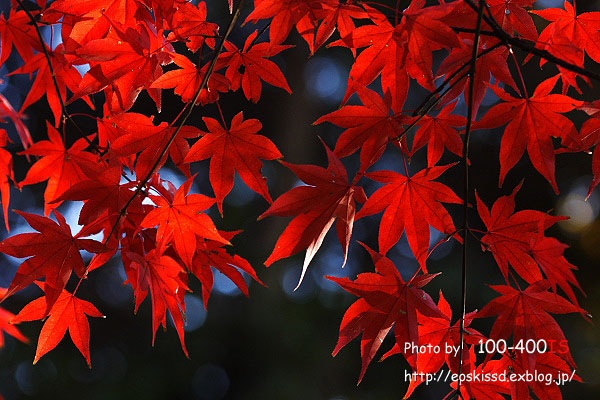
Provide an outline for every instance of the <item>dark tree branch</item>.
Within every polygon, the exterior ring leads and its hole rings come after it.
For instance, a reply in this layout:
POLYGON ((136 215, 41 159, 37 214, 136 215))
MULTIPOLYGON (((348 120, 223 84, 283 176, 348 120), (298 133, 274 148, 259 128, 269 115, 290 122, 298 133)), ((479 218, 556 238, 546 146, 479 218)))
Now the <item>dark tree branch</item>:
MULTIPOLYGON (((483 19, 492 29, 494 33, 494 36, 501 40, 510 50, 513 47, 519 48, 529 54, 532 54, 578 74, 594 80, 600 83, 600 73, 597 73, 571 63, 556 56, 545 50, 537 48, 533 42, 520 38, 512 36, 499 26, 496 20, 486 15, 483 15, 483 19)), ((475 4, 473 0, 464 0, 474 11, 479 12, 479 7, 475 4)), ((486 2, 482 6, 487 7, 486 2)))
POLYGON ((83 132, 69 114, 66 107, 66 104, 61 94, 59 82, 52 62, 50 53, 42 35, 38 22, 35 17, 28 8, 26 8, 22 0, 16 0, 17 4, 22 8, 32 23, 33 25, 39 40, 50 71, 55 89, 61 105, 62 113, 62 119, 61 123, 64 123, 64 120, 68 120, 76 128, 80 135, 88 144, 91 147, 101 155, 102 153, 96 144, 91 141, 83 132))
POLYGON ((474 105, 475 77, 476 71, 481 28, 484 14, 484 0, 480 0, 479 3, 477 23, 473 46, 473 52, 471 60, 469 73, 470 77, 468 89, 467 110, 467 120, 465 130, 463 153, 463 182, 464 186, 463 197, 463 207, 464 233, 462 253, 461 282, 462 282, 461 295, 460 341, 459 370, 459 377, 457 391, 460 395, 461 382, 460 375, 462 374, 464 358, 463 356, 465 343, 464 344, 467 289, 467 263, 469 235, 467 233, 469 229, 468 221, 470 188, 469 183, 469 148, 472 123, 474 118, 474 105))
POLYGON ((170 147, 185 124, 191 115, 198 100, 201 94, 202 90, 206 89, 207 85, 216 65, 218 58, 224 49, 224 45, 227 39, 231 34, 235 25, 239 19, 243 5, 245 0, 240 0, 233 16, 229 23, 226 33, 222 38, 213 56, 212 60, 200 86, 197 91, 192 101, 188 104, 187 109, 174 131, 147 175, 138 183, 131 197, 119 212, 119 216, 111 231, 104 241, 105 245, 115 233, 121 221, 124 217, 128 209, 136 198, 143 190, 160 165, 161 161, 166 155, 170 147))

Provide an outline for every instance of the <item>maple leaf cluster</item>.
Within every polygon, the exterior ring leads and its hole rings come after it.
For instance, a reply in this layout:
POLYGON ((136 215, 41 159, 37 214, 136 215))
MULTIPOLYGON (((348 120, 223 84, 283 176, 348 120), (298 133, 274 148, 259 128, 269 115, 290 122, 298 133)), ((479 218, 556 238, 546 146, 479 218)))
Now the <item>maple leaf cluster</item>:
MULTIPOLYGON (((0 129, 0 189, 7 230, 11 183, 18 188, 44 182, 44 216, 17 211, 36 232, 18 234, 0 242, 0 253, 24 259, 0 302, 32 284, 40 287, 44 295, 31 301, 15 316, 0 308, 0 328, 21 340, 26 340, 12 324, 44 319, 34 363, 58 345, 66 331, 91 367, 89 318, 104 316, 95 305, 81 297, 87 281, 113 257, 120 257, 135 296, 135 310, 150 297, 153 335, 172 316, 185 355, 185 298, 194 276, 200 283, 204 306, 208 307, 216 269, 249 295, 249 280, 262 283, 249 261, 232 252, 231 242, 238 233, 220 230, 209 210, 214 207, 223 215, 223 203, 233 189, 235 173, 270 205, 257 217, 292 217, 266 261, 267 266, 306 250, 299 286, 334 222, 346 264, 356 220, 379 214, 377 251, 366 245, 376 271, 360 273, 355 279, 328 277, 358 298, 344 314, 334 354, 361 335, 362 378, 387 336, 393 336, 393 346, 382 358, 401 353, 415 373, 436 373, 444 367, 457 374, 478 373, 513 374, 540 371, 554 379, 577 370, 569 349, 561 352, 505 352, 477 358, 475 348, 482 339, 518 343, 541 340, 565 342, 564 333, 551 314, 587 313, 579 304, 576 291, 583 292, 565 255, 566 244, 546 235, 546 230, 565 218, 536 210, 514 210, 518 187, 488 207, 469 184, 469 137, 490 130, 500 132, 499 187, 527 153, 533 167, 558 194, 555 161, 558 153, 593 151, 591 193, 600 182, 599 103, 581 100, 585 86, 597 85, 600 77, 584 68, 585 56, 600 63, 600 12, 579 13, 567 0, 562 8, 533 9, 536 0, 439 1, 412 0, 406 9, 352 0, 256 0, 244 21, 269 27, 251 32, 242 44, 229 39, 242 13, 244 2, 227 1, 232 19, 228 27, 209 21, 207 3, 178 0, 27 1, 13 0, 9 16, 0 16, 0 66, 12 57, 22 62, 11 74, 28 74, 33 82, 19 112, 0 94, 0 116, 14 124, 30 166, 24 179, 15 178, 7 131, 0 129), (295 29, 312 55, 333 46, 346 48, 354 57, 341 107, 316 119, 315 125, 330 124, 341 128, 332 148, 324 143, 328 166, 279 162, 304 182, 273 200, 262 172, 263 163, 284 158, 258 119, 239 112, 230 119, 205 115, 206 107, 239 90, 249 102, 260 102, 265 84, 293 93, 274 57, 292 47, 285 43, 295 29), (491 286, 500 296, 467 314, 464 303, 457 318, 441 291, 437 304, 424 287, 442 272, 430 272, 431 229, 467 247, 474 235, 482 250, 491 252, 505 284, 491 286), (143 113, 130 111, 144 90, 160 113, 164 90, 172 90, 185 106, 175 121, 155 123, 153 110, 143 113), (34 141, 22 119, 30 106, 42 100, 48 104, 54 119, 46 122, 46 138, 34 141), (402 276, 389 254, 404 235, 419 266, 410 279, 402 276), (554 73, 529 92, 521 69, 532 58, 554 73), (214 197, 194 192, 193 164, 210 159, 208 177, 214 197), (76 235, 58 209, 64 202, 83 202, 78 222, 82 227, 76 235), (68 111, 74 102, 87 106, 95 128, 85 132, 68 111), (53 48, 41 35, 40 26, 61 27, 60 44, 53 48), (164 167, 174 167, 188 178, 180 187, 160 176, 164 167), (415 351, 426 344, 457 347, 455 355, 415 351), (475 320, 494 316, 495 320, 488 336, 470 327, 475 320), (440 176, 463 169, 465 179, 453 188, 440 176), (411 173, 408 163, 426 149, 426 165, 411 173), (428 93, 417 107, 409 99, 416 87, 428 93), (203 127, 187 124, 192 111, 203 113, 203 127), (353 178, 344 159, 357 157, 361 163, 353 178), (396 161, 382 170, 379 162, 385 154, 396 161), (491 108, 482 102, 487 95, 498 98, 491 108), (463 206, 464 214, 451 212, 450 204, 463 206), (365 188, 374 181, 378 186, 370 195, 365 188), (94 255, 85 262, 82 251, 94 255), (468 210, 474 202, 477 215, 468 210)), ((492 382, 460 381, 448 390, 465 398, 532 398, 562 398, 558 384, 508 380, 492 382)), ((423 380, 411 380, 406 398, 423 380)))

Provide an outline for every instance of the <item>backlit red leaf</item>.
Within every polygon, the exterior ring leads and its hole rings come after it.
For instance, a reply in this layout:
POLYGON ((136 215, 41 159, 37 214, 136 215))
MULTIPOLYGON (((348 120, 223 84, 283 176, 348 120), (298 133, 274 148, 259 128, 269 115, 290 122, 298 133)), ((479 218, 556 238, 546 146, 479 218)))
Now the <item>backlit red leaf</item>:
POLYGON ((361 162, 362 170, 366 170, 378 160, 385 150, 390 139, 398 137, 403 130, 401 125, 409 120, 406 116, 391 112, 391 104, 390 97, 386 96, 382 99, 380 95, 365 87, 361 87, 356 89, 364 106, 352 105, 346 105, 338 110, 320 117, 314 124, 320 124, 324 122, 329 122, 346 129, 339 138, 336 144, 335 152, 338 157, 346 157, 361 149, 361 162))
POLYGON ((64 218, 59 212, 55 211, 55 216, 59 224, 48 218, 19 211, 15 211, 27 220, 31 227, 39 232, 23 233, 8 238, 0 243, 0 252, 19 258, 30 257, 21 264, 11 284, 2 299, 10 296, 17 291, 25 288, 38 279, 45 277, 44 290, 49 312, 68 282, 73 271, 82 279, 86 273, 86 267, 79 250, 85 250, 96 253, 104 252, 104 246, 94 240, 82 239, 72 235, 71 231, 64 218))
POLYGON ((216 198, 219 209, 222 214, 223 200, 232 190, 234 183, 234 176, 236 171, 250 188, 264 197, 267 201, 272 202, 265 179, 261 174, 262 160, 273 160, 283 157, 272 141, 266 137, 258 134, 262 127, 261 121, 255 119, 243 120, 243 113, 239 112, 233 119, 229 128, 223 126, 215 119, 208 117, 202 118, 209 131, 203 132, 203 137, 193 145, 185 159, 186 163, 203 160, 210 158, 210 179, 216 198))
POLYGON ((153 249, 145 254, 127 250, 134 250, 130 248, 122 253, 128 279, 126 283, 130 283, 133 288, 135 297, 135 312, 150 293, 152 309, 152 324, 153 336, 152 343, 154 344, 159 325, 166 329, 167 319, 167 309, 172 317, 179 336, 183 352, 188 356, 188 352, 185 344, 184 335, 185 313, 186 309, 184 296, 188 290, 187 275, 182 265, 169 256, 160 254, 160 249, 153 249))
POLYGON ((48 180, 44 195, 45 205, 45 215, 49 215, 51 211, 59 206, 61 202, 56 200, 71 186, 88 178, 83 169, 90 171, 99 170, 101 165, 98 156, 84 150, 90 145, 84 138, 78 140, 67 150, 60 133, 47 121, 47 129, 49 140, 44 140, 37 142, 28 149, 22 153, 41 157, 29 170, 24 180, 19 183, 20 187, 41 182, 48 180))
POLYGON ((270 26, 270 42, 274 44, 279 44, 285 41, 294 26, 298 24, 298 31, 303 37, 312 49, 314 41, 314 30, 316 26, 315 18, 311 10, 311 0, 256 0, 254 3, 254 9, 251 14, 247 17, 246 21, 256 22, 262 19, 267 19, 272 18, 270 26))
POLYGON ((112 20, 111 35, 104 38, 90 41, 77 50, 77 54, 90 64, 91 68, 84 76, 78 88, 71 101, 106 89, 109 108, 114 111, 127 111, 132 107, 142 89, 146 89, 160 111, 161 105, 161 91, 151 88, 152 83, 162 74, 162 65, 170 62, 169 52, 172 48, 166 41, 162 32, 155 32, 144 24, 138 24, 133 27, 124 26, 112 20))
POLYGON ((5 225, 8 232, 10 230, 8 217, 8 213, 10 198, 10 185, 9 180, 14 181, 13 161, 12 154, 3 148, 8 144, 9 138, 5 129, 0 129, 0 191, 5 225))
POLYGON ((273 215, 286 216, 294 216, 294 218, 280 236, 272 253, 265 263, 268 267, 276 261, 307 249, 302 270, 299 286, 310 263, 316 253, 321 246, 326 234, 337 219, 337 233, 344 250, 344 265, 346 260, 356 212, 356 202, 365 202, 366 196, 362 187, 348 183, 348 177, 345 167, 332 151, 326 147, 329 165, 327 169, 313 165, 295 165, 287 163, 282 163, 292 170, 307 186, 296 187, 281 195, 258 219, 273 215))
MULTIPOLYGON (((13 313, 0 307, 0 349, 4 347, 5 339, 5 335, 7 334, 19 340, 24 343, 28 343, 29 341, 27 337, 23 335, 15 325, 11 323, 12 319, 16 316, 13 313)), ((5 288, 0 288, 0 298, 4 297, 6 290, 5 288)))
POLYGON ((260 100, 262 89, 262 80, 272 85, 283 89, 290 93, 292 92, 285 77, 278 66, 274 62, 268 59, 293 46, 288 46, 273 44, 267 42, 255 43, 258 35, 258 30, 251 34, 247 38, 243 49, 239 49, 234 44, 229 42, 225 44, 226 50, 221 55, 218 65, 227 66, 225 74, 226 78, 231 82, 231 90, 236 91, 241 87, 246 98, 256 103, 260 100))
POLYGON ((573 274, 576 267, 567 261, 564 256, 564 251, 567 246, 561 243, 557 239, 545 237, 544 230, 567 217, 553 216, 536 210, 524 210, 515 212, 515 196, 520 188, 520 184, 511 195, 499 198, 494 204, 490 211, 477 195, 477 210, 487 229, 486 233, 481 239, 483 249, 491 251, 506 281, 509 282, 509 264, 523 279, 532 284, 542 279, 542 271, 555 291, 557 286, 563 290, 574 304, 578 304, 573 288, 581 289, 573 274))
POLYGON ((46 297, 41 297, 29 303, 10 322, 14 324, 42 319, 49 315, 44 324, 39 336, 34 363, 35 364, 46 354, 59 344, 68 330, 72 341, 84 357, 89 367, 91 368, 90 349, 90 329, 87 317, 105 317, 92 303, 76 297, 66 290, 62 290, 56 302, 49 308, 46 302, 46 297), (46 309, 50 308, 49 314, 46 309))
MULTIPOLYGON (((494 340, 502 339, 507 340, 512 337, 514 343, 525 342, 530 339, 537 340, 542 339, 559 343, 565 343, 566 339, 562 330, 556 321, 550 314, 585 313, 585 311, 559 295, 548 291, 550 285, 549 281, 541 280, 531 285, 524 290, 520 290, 504 285, 498 285, 490 286, 502 296, 494 299, 476 314, 476 318, 482 318, 497 316, 489 337, 494 340)), ((573 366, 575 364, 568 349, 560 355, 573 366)), ((529 353, 529 365, 532 369, 535 365, 536 353, 529 353)))
POLYGON ((517 98, 498 88, 493 86, 494 91, 503 101, 490 109, 478 123, 477 128, 493 128, 504 125, 508 122, 503 134, 500 152, 500 185, 502 185, 507 174, 519 161, 526 149, 533 166, 548 180, 557 194, 558 188, 555 177, 555 158, 552 137, 564 138, 572 134, 575 129, 573 122, 562 114, 571 111, 584 103, 567 96, 551 93, 559 77, 558 75, 541 83, 530 98, 517 98))
MULTIPOLYGON (((202 293, 205 308, 208 308, 208 302, 213 288, 214 280, 214 275, 213 268, 226 276, 241 290, 244 295, 249 296, 248 284, 241 272, 243 272, 262 285, 265 285, 258 277, 255 271, 248 261, 239 255, 229 254, 224 247, 223 243, 212 240, 208 240, 199 238, 197 248, 190 271, 202 282, 202 293)), ((240 232, 219 232, 223 237, 230 240, 240 232)))
POLYGON ((211 43, 214 46, 215 39, 218 35, 219 29, 219 25, 207 21, 207 9, 206 2, 200 1, 197 6, 189 2, 179 3, 174 12, 170 24, 172 31, 167 39, 172 40, 176 39, 185 41, 186 45, 191 51, 196 52, 202 47, 205 42, 211 43))
POLYGON ((353 281, 347 278, 326 277, 338 284, 346 290, 360 298, 348 308, 341 323, 339 340, 333 352, 334 356, 353 339, 362 334, 361 345, 362 367, 358 382, 362 380, 367 368, 377 352, 383 341, 394 325, 396 342, 411 365, 416 362, 416 354, 410 349, 405 351, 404 343, 409 343, 419 346, 422 342, 418 332, 418 313, 430 317, 447 318, 438 308, 429 295, 421 288, 429 282, 435 275, 422 275, 415 278, 406 284, 394 264, 389 259, 369 250, 376 266, 376 273, 362 273, 353 281))
MULTIPOLYGON (((161 89, 174 88, 175 93, 181 96, 182 101, 186 103, 192 102, 204 79, 208 69, 208 64, 201 68, 199 68, 186 57, 176 53, 171 53, 171 57, 174 63, 182 68, 165 72, 152 82, 151 89, 161 89)), ((230 82, 226 77, 218 73, 213 73, 210 77, 206 85, 202 90, 198 99, 198 103, 203 104, 211 103, 217 100, 220 92, 227 92, 230 87, 230 82)))
POLYGON ((427 168, 409 177, 393 171, 379 171, 365 174, 366 176, 385 185, 372 194, 356 217, 360 218, 384 211, 379 230, 379 251, 385 255, 399 240, 403 232, 406 232, 409 244, 423 270, 427 271, 426 262, 428 255, 430 243, 430 226, 446 234, 456 234, 456 228, 451 216, 441 203, 448 203, 461 204, 462 200, 447 186, 434 180, 454 165, 450 165, 427 168))
POLYGON ((187 267, 191 267, 193 258, 197 247, 197 237, 213 240, 225 244, 229 244, 228 240, 222 237, 217 230, 211 218, 203 212, 214 204, 216 200, 200 194, 189 194, 193 181, 193 177, 180 187, 172 198, 165 198, 161 196, 152 196, 153 201, 157 204, 157 208, 149 212, 141 223, 141 227, 152 228, 158 225, 157 242, 163 244, 172 242, 177 252, 187 267))

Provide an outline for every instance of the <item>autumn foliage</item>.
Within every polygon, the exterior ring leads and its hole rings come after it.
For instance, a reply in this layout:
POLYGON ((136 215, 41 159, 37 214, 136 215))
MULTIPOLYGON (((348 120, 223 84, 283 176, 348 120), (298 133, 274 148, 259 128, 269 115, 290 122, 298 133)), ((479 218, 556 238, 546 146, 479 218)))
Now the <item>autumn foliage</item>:
MULTIPOLYGON (((0 308, 0 330, 26 342, 15 324, 43 319, 34 363, 57 346, 68 330, 73 342, 91 367, 89 318, 104 316, 86 297, 86 282, 114 256, 121 259, 135 297, 135 310, 149 297, 154 335, 171 314, 184 352, 185 297, 192 275, 200 282, 204 306, 208 307, 216 268, 249 296, 248 279, 263 284, 250 262, 236 254, 230 242, 240 231, 223 231, 207 211, 214 207, 221 215, 238 173, 245 185, 265 199, 265 208, 256 212, 255 218, 288 217, 289 223, 280 236, 265 266, 305 251, 299 284, 334 224, 346 263, 355 221, 377 214, 377 247, 360 243, 373 260, 374 271, 359 274, 355 279, 327 277, 358 298, 343 315, 334 356, 355 338, 361 337, 362 378, 388 335, 395 343, 382 357, 401 354, 416 374, 448 370, 457 374, 494 373, 508 375, 539 372, 557 379, 577 370, 570 349, 525 352, 517 344, 542 340, 565 343, 566 337, 553 315, 575 313, 588 318, 579 301, 583 291, 564 252, 567 246, 546 232, 566 216, 517 207, 520 186, 504 185, 522 158, 558 193, 555 164, 561 153, 592 152, 590 194, 600 182, 600 104, 583 93, 600 83, 600 75, 587 65, 600 63, 600 12, 578 13, 575 0, 558 8, 534 9, 535 0, 485 0, 369 2, 350 0, 228 0, 231 24, 222 27, 210 21, 206 3, 180 0, 12 1, 11 14, 0 16, 1 64, 20 59, 20 66, 9 73, 30 76, 31 88, 19 111, 0 93, 0 117, 19 137, 19 144, 0 129, 0 189, 6 230, 10 230, 8 215, 20 206, 9 202, 11 189, 45 182, 44 216, 15 210, 33 229, 0 242, 0 253, 24 259, 9 287, 2 291, 1 301, 34 284, 44 292, 14 315, 0 308), (206 115, 205 105, 218 103, 233 91, 241 91, 249 102, 259 103, 266 84, 295 95, 274 56, 286 53, 290 35, 299 35, 308 56, 341 46, 354 56, 345 95, 338 109, 315 120, 314 125, 335 124, 341 132, 331 147, 322 140, 327 166, 288 163, 259 120, 241 110, 236 115, 206 115), (505 283, 491 286, 497 297, 475 310, 465 310, 467 252, 462 261, 463 282, 454 286, 464 301, 451 307, 442 293, 429 293, 427 284, 445 275, 430 268, 429 258, 439 245, 431 242, 431 228, 463 247, 492 253, 497 265, 484 266, 501 274, 505 283), (502 135, 498 160, 498 198, 481 198, 471 183, 470 137, 492 131, 502 135), (273 199, 261 169, 276 159, 304 183, 273 199), (404 235, 419 267, 405 278, 388 255, 404 235), (52 111, 44 134, 30 135, 25 118, 30 106, 40 101, 52 111), (174 121, 155 123, 165 91, 174 91, 186 106, 174 121), (191 166, 208 159, 210 194, 194 193, 191 166), (58 208, 65 202, 83 202, 78 223, 84 227, 75 235, 58 208), (482 357, 475 354, 481 339, 508 342, 514 349, 482 357), (82 129, 69 111, 75 103, 87 109, 96 129, 82 129), (160 176, 163 166, 177 167, 188 179, 179 187, 160 176), (460 351, 447 355, 413 350, 428 343, 456 346, 460 351), (535 82, 525 82, 523 68, 532 64, 542 65, 547 77, 535 82), (60 43, 53 48, 44 38, 40 29, 61 26, 60 43), (229 35, 243 23, 258 27, 237 44, 229 35), (143 91, 156 105, 144 113, 131 111, 143 91), (14 157, 25 157, 31 165, 23 178, 12 171, 14 157), (493 319, 491 332, 478 332, 470 324, 481 319, 493 319), (427 164, 418 171, 407 165, 420 152, 426 155, 427 164), (188 124, 192 111, 204 115, 200 127, 188 124), (418 87, 418 107, 407 100, 418 87), (345 162, 353 157, 359 159, 358 171, 345 162), (496 96, 494 105, 483 105, 484 96, 496 96), (450 173, 463 179, 441 180, 450 173), (378 163, 384 155, 394 163, 378 163), (83 251, 94 255, 84 262, 83 251)), ((534 381, 473 381, 448 382, 448 398, 504 399, 562 398, 559 385, 534 381)), ((411 380, 407 396, 425 380, 411 380)))

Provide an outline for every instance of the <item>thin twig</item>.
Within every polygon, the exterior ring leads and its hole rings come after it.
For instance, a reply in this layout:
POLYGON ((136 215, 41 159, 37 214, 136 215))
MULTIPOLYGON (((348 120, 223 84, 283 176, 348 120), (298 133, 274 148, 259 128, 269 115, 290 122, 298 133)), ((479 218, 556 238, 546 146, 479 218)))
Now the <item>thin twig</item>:
POLYGON ((67 111, 66 104, 61 94, 59 82, 46 44, 44 40, 36 18, 25 6, 21 0, 16 0, 17 4, 23 9, 33 25, 39 40, 51 74, 53 83, 62 109, 62 117, 72 123, 75 128, 79 131, 80 135, 88 144, 88 145, 101 154, 99 149, 96 144, 91 141, 83 132, 67 111))
MULTIPOLYGON (((413 116, 424 114, 426 114, 432 107, 425 108, 432 99, 437 95, 441 93, 445 86, 449 84, 460 73, 467 67, 471 64, 469 63, 463 65, 444 80, 441 85, 437 87, 435 91, 431 92, 421 103, 413 112, 413 116)), ((495 50, 503 44, 498 43, 494 45, 481 51, 478 55, 478 59, 488 54, 495 50)), ((463 79, 470 73, 467 71, 462 74, 457 80, 455 80, 451 87, 452 87, 463 79)), ((437 104, 439 101, 447 91, 445 92, 437 98, 434 104, 437 104)))
POLYGON ((202 90, 206 89, 207 85, 216 65, 219 56, 222 52, 225 44, 239 18, 245 0, 240 0, 233 16, 228 26, 227 30, 215 52, 201 84, 196 93, 187 110, 183 116, 174 132, 171 135, 149 172, 136 186, 131 197, 119 212, 119 216, 109 235, 105 239, 106 244, 115 233, 121 221, 126 214, 127 210, 149 181, 160 165, 163 158, 167 154, 169 149, 191 115, 198 100, 201 94, 202 90))
POLYGON ((270 26, 272 21, 270 20, 258 33, 256 36, 249 45, 248 48, 249 49, 253 47, 258 39, 259 39, 270 26))
POLYGON ((514 63, 520 79, 521 87, 520 89, 522 98, 529 98, 529 96, 522 71, 515 54, 511 47, 510 49, 509 47, 509 52, 512 58, 514 63))
MULTIPOLYGON (((467 255, 469 235, 465 233, 469 230, 468 218, 469 210, 469 202, 468 200, 470 192, 469 179, 469 149, 471 129, 474 117, 474 102, 475 80, 481 28, 484 14, 484 0, 480 0, 479 3, 477 25, 473 45, 473 53, 470 65, 470 77, 468 89, 467 110, 467 120, 465 130, 463 153, 464 174, 463 177, 464 184, 463 199, 463 209, 464 231, 461 274, 462 287, 461 292, 460 342, 459 371, 459 377, 462 373, 464 358, 464 346, 466 306, 467 290, 467 255)), ((462 380, 459 379, 457 385, 457 393, 460 393, 462 380)))
MULTIPOLYGON (((521 38, 512 36, 499 26, 496 20, 485 15, 484 14, 483 19, 494 31, 496 37, 504 42, 507 47, 514 46, 530 54, 532 54, 551 62, 568 70, 596 81, 600 82, 600 73, 597 73, 571 63, 565 60, 555 56, 546 50, 537 48, 535 43, 521 38)), ((473 0, 465 0, 466 4, 470 6, 473 10, 478 12, 479 7, 475 4, 473 0)))

